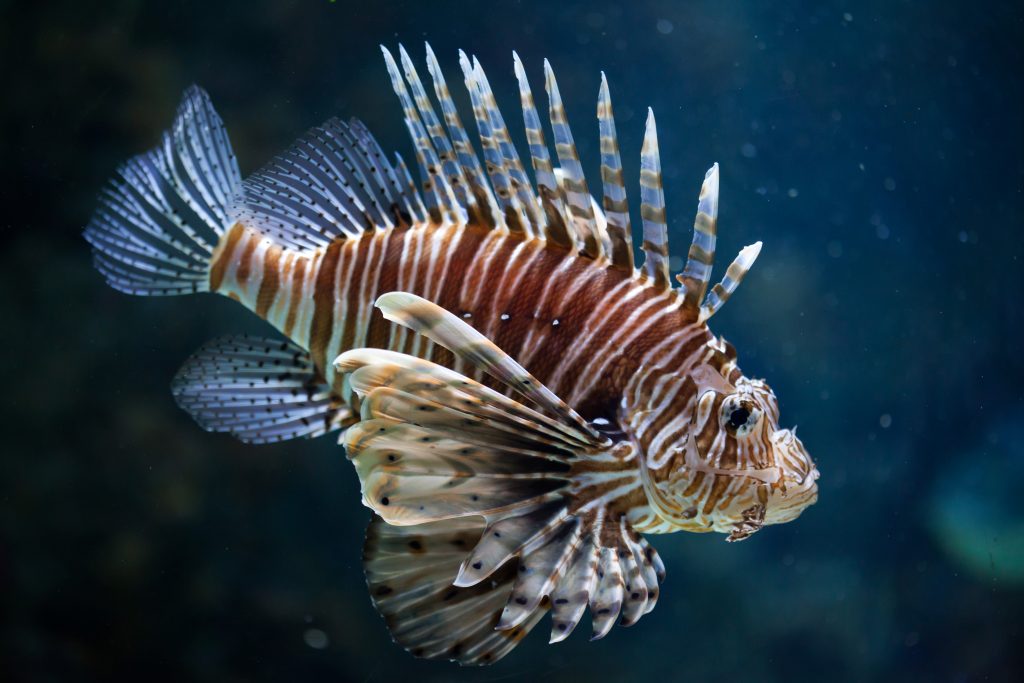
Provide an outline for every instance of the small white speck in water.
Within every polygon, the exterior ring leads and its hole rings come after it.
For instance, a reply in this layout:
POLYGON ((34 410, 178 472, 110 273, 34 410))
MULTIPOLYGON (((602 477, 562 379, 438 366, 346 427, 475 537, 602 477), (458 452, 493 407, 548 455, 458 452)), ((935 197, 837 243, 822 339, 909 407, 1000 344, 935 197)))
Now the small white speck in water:
POLYGON ((553 326, 558 326, 560 323, 558 319, 554 319, 552 323, 553 326))
POLYGON ((462 317, 465 319, 468 319, 472 317, 472 314, 468 312, 465 312, 462 317))
POLYGON ((509 314, 505 313, 504 313, 500 316, 501 320, 506 321, 510 318, 509 314))

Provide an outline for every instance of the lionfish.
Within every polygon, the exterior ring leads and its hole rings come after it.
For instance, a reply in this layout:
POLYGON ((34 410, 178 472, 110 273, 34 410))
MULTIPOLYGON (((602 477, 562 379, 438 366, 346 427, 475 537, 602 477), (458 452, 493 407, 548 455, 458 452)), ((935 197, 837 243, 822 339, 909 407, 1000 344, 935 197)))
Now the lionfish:
POLYGON ((185 364, 171 385, 177 401, 203 427, 256 444, 336 432, 360 479, 363 503, 373 510, 363 554, 367 587, 394 640, 416 656, 485 665, 505 655, 551 610, 551 643, 569 637, 589 606, 595 639, 605 636, 616 621, 630 626, 656 606, 665 566, 645 536, 679 531, 720 532, 737 542, 767 525, 791 521, 817 500, 817 469, 794 431, 779 428, 777 398, 765 382, 743 376, 733 346, 711 334, 707 322, 730 298, 759 253, 761 242, 744 248, 709 292, 719 203, 719 166, 709 169, 701 187, 692 243, 676 288, 670 279, 665 206, 655 118, 649 110, 641 154, 642 267, 635 267, 629 211, 607 79, 602 74, 597 106, 603 197, 600 204, 590 195, 552 68, 543 62, 554 155, 552 159, 523 63, 513 55, 534 181, 527 174, 479 61, 459 52, 481 154, 466 131, 430 45, 425 54, 434 100, 405 50, 382 52, 414 146, 422 183, 417 189, 400 155, 389 161, 363 122, 333 119, 308 131, 287 151, 243 182, 223 124, 202 89, 189 88, 160 147, 126 162, 106 189, 84 234, 94 251, 95 265, 114 289, 141 296, 217 292, 246 305, 285 337, 230 336, 207 343, 185 364))

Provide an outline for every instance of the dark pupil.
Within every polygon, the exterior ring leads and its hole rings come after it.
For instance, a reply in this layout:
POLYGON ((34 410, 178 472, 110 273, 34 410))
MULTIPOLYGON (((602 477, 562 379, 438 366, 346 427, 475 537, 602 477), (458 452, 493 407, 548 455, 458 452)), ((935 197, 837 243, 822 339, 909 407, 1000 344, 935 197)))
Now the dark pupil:
POLYGON ((747 408, 741 407, 736 409, 731 413, 728 424, 732 429, 736 430, 745 425, 750 415, 750 411, 747 408))

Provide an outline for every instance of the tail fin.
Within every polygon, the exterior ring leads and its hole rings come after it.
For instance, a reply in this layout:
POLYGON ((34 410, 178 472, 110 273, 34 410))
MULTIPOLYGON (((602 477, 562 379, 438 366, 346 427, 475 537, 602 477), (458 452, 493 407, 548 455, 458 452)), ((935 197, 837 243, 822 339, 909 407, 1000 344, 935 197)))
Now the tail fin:
POLYGON ((164 133, 161 146, 127 161, 101 195, 99 206, 83 234, 93 248, 95 265, 111 286, 120 291, 136 295, 171 295, 207 291, 211 256, 220 237, 229 227, 234 206, 241 193, 241 176, 223 124, 203 90, 193 85, 184 94, 171 130, 164 133))

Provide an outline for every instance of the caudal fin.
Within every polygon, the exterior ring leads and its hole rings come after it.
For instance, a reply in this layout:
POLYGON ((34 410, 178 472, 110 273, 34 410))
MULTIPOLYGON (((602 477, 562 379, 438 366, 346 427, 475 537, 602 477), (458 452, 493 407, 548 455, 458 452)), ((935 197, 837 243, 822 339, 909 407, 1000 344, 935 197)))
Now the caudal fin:
POLYGON ((83 234, 93 248, 95 265, 113 288, 126 293, 138 295, 172 295, 207 291, 211 257, 220 237, 231 225, 233 212, 242 190, 241 176, 223 124, 203 90, 194 85, 184 93, 172 128, 164 133, 161 145, 126 162, 101 195, 99 205, 83 234))

